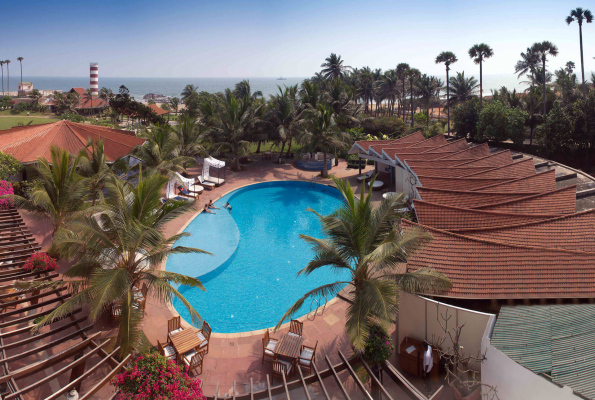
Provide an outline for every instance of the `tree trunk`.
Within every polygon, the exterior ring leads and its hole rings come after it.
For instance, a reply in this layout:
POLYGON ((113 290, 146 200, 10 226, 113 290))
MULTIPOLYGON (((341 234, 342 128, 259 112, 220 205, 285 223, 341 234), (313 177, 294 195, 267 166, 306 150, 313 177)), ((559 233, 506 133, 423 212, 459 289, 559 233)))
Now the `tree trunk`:
POLYGON ((482 100, 483 94, 482 77, 482 61, 480 58, 480 110, 482 107, 482 100))
POLYGON ((414 106, 413 99, 413 80, 411 77, 410 82, 410 90, 411 108, 411 125, 409 126, 413 127, 414 106))
POLYGON ((328 176, 327 159, 327 155, 326 150, 324 150, 323 157, 323 167, 322 176, 323 178, 327 178, 328 176))
POLYGON ((585 82, 584 71, 583 52, 582 31, 582 23, 579 22, 579 27, 580 47, 581 64, 582 82, 582 86, 583 98, 586 98, 586 93, 585 82))
POLYGON ((278 159, 279 164, 283 153, 283 152, 286 142, 287 141, 283 141, 282 144, 282 146, 280 150, 278 158, 278 159))
POLYGON ((262 141, 260 140, 259 139, 257 148, 256 153, 258 154, 260 153, 261 143, 262 141))
POLYGON ((543 86, 543 96, 542 94, 543 102, 543 113, 544 123, 545 125, 546 115, 546 69, 545 71, 546 63, 546 59, 544 54, 543 59, 543 86))
POLYGON ((405 120, 405 96, 406 98, 405 91, 405 80, 403 77, 402 84, 403 82, 402 88, 403 86, 403 90, 402 99, 403 97, 402 103, 403 121, 405 120))
POLYGON ((447 133, 449 137, 450 135, 450 113, 449 94, 449 75, 448 73, 449 69, 447 65, 446 71, 447 91, 447 133))
POLYGON ((292 139, 294 138, 290 137, 288 145, 288 149, 286 153, 286 158, 289 158, 291 153, 292 139))

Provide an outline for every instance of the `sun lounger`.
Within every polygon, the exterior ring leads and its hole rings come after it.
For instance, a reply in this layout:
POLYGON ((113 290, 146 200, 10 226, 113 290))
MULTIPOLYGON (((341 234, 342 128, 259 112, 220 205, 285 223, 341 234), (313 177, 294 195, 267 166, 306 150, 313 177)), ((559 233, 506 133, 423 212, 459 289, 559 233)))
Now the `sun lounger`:
POLYGON ((204 191, 204 187, 197 184, 194 178, 186 178, 176 172, 176 176, 189 191, 192 192, 200 194, 204 191))
POLYGON ((205 181, 202 177, 202 175, 199 175, 197 179, 198 179, 199 183, 210 190, 212 190, 216 185, 216 184, 211 182, 205 181))
POLYGON ((169 181, 167 185, 166 198, 166 199, 171 200, 183 200, 187 202, 188 198, 177 195, 175 187, 177 186, 178 182, 176 181, 169 181))
POLYGON ((216 184, 214 185, 219 186, 225 183, 225 179, 221 178, 218 178, 213 176, 209 176, 209 178, 204 181, 209 182, 216 184))
POLYGON ((370 171, 369 171, 365 174, 361 176, 357 177, 357 180, 361 182, 361 181, 370 179, 373 175, 374 171, 372 170, 370 171))

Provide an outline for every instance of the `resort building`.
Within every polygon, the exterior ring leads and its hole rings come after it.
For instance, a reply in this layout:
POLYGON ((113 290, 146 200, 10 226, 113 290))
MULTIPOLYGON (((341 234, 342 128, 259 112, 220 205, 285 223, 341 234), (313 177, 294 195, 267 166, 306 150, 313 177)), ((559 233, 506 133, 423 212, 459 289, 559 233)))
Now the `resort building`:
POLYGON ((32 82, 19 82, 18 85, 18 96, 26 96, 32 92, 33 90, 33 86, 32 82))
MULTIPOLYGON (((105 101, 94 95, 89 99, 88 94, 84 88, 80 87, 75 87, 68 92, 72 93, 74 92, 80 94, 80 99, 79 103, 76 107, 76 112, 83 115, 85 114, 89 115, 91 114, 95 114, 104 110, 110 106, 105 101)), ((46 104, 50 107, 50 111, 54 111, 55 102, 56 101, 52 100, 46 104)))
POLYGON ((161 115, 168 114, 168 111, 165 110, 156 104, 151 104, 146 106, 149 108, 159 116, 161 115))

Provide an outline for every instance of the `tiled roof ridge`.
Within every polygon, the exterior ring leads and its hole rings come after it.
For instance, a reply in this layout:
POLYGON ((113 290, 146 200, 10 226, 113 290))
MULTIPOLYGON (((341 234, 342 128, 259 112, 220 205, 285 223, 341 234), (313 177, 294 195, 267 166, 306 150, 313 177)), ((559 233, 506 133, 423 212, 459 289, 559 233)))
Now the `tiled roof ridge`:
POLYGON ((491 169, 484 171, 479 171, 471 175, 464 176, 467 177, 472 177, 479 174, 488 173, 505 168, 509 168, 516 165, 527 162, 532 162, 534 166, 533 160, 532 156, 531 158, 529 158, 517 161, 513 161, 512 163, 501 166, 495 167, 491 169))
POLYGON ((473 190, 483 190, 493 188, 498 186, 505 185, 518 182, 523 180, 532 179, 536 177, 541 176, 548 174, 554 174, 554 180, 555 178, 555 169, 545 171, 541 172, 528 176, 519 178, 515 178, 510 180, 506 182, 499 183, 477 188, 473 190))
MULTIPOLYGON (((433 205, 431 206, 446 208, 459 211, 471 212, 484 214, 489 215, 515 216, 532 217, 536 217, 553 218, 558 217, 558 215, 544 214, 525 214, 509 212, 492 211, 488 211, 476 209, 446 205, 441 204, 422 200, 418 199, 414 199, 413 203, 419 202, 424 204, 433 205)), ((473 228, 464 230, 474 230, 473 228)))
POLYGON ((484 159, 498 155, 499 155, 506 152, 510 153, 510 150, 503 150, 501 151, 492 153, 490 155, 475 159, 471 161, 467 161, 460 164, 455 165, 452 167, 461 167, 467 164, 472 163, 478 161, 484 160, 484 159))
POLYGON ((513 244, 492 240, 482 239, 464 235, 462 234, 444 230, 413 222, 409 220, 403 219, 402 224, 420 228, 425 230, 437 232, 449 236, 451 236, 466 240, 480 243, 500 245, 501 246, 518 249, 545 250, 562 253, 575 254, 595 254, 595 252, 588 252, 576 250, 572 250, 548 247, 529 246, 513 244))
POLYGON ((462 153, 472 151, 470 150, 475 150, 476 148, 484 146, 489 148, 490 147, 486 144, 488 143, 484 143, 479 145, 469 147, 469 148, 461 150, 452 154, 445 155, 436 159, 436 161, 442 161, 447 159, 450 157, 455 156, 462 153))
MULTIPOLYGON (((42 124, 47 129, 42 129, 26 137, 19 138, 7 145, 2 147, 4 149, 8 148, 15 147, 20 144, 30 140, 32 136, 38 136, 48 134, 46 133, 57 125, 55 124, 61 123, 63 120, 59 121, 57 121, 53 123, 46 124, 42 124)), ((33 127, 37 128, 37 125, 33 127)))
MULTIPOLYGON (((463 141, 467 142, 465 138, 463 138, 461 139, 452 141, 432 149, 430 149, 426 151, 421 153, 422 154, 431 153, 437 150, 448 146, 452 146, 463 141)), ((463 149, 465 150, 460 150, 462 151, 466 151, 470 149, 463 149)), ((454 152, 457 153, 459 152, 454 152)))
POLYGON ((502 226, 494 227, 478 228, 462 229, 461 231, 477 232, 481 232, 498 230, 515 228, 528 226, 533 225, 545 224, 550 223, 556 222, 561 220, 575 218, 592 213, 595 213, 595 208, 571 214, 564 215, 542 220, 537 221, 525 222, 521 223, 502 226))
MULTIPOLYGON (((474 190, 470 191, 471 190, 460 190, 444 189, 432 188, 428 188, 421 186, 422 190, 433 191, 442 192, 446 192, 455 194, 460 193, 476 195, 492 195, 496 193, 488 192, 478 192, 474 190)), ((537 194, 550 193, 548 192, 541 192, 537 193, 532 191, 531 192, 517 192, 522 194, 527 193, 527 196, 532 196, 537 194)))
MULTIPOLYGON (((440 136, 441 135, 438 135, 431 137, 424 140, 420 142, 414 143, 413 143, 409 146, 406 147, 408 148, 422 147, 426 147, 427 146, 422 146, 423 143, 431 143, 437 140, 440 136)), ((443 135, 441 136, 446 140, 443 135)))
MULTIPOLYGON (((474 209, 479 209, 484 208, 505 205, 528 200, 538 198, 542 196, 550 195, 554 193, 561 192, 572 189, 576 192, 576 184, 553 190, 531 195, 524 197, 510 200, 503 202, 493 203, 482 205, 474 209)), ((430 190, 438 190, 440 189, 435 189, 427 188, 430 190)), ((473 193, 477 193, 474 190, 473 193)))
MULTIPOLYGON (((81 124, 69 122, 76 125, 73 125, 77 128, 84 130, 92 134, 97 134, 97 132, 93 132, 93 131, 88 129, 86 125, 87 124, 81 124)), ((106 141, 107 140, 124 146, 128 146, 128 145, 117 140, 103 136, 102 137, 99 133, 98 135, 102 140, 106 141)), ((120 135, 129 136, 114 129, 108 128, 110 133, 120 135)), ((73 131, 73 132, 78 138, 78 134, 77 134, 73 131)), ((71 130, 72 132, 72 129, 70 125, 68 125, 71 130)), ((90 126, 97 127, 96 125, 92 125, 90 126)), ((86 145, 86 141, 84 141, 84 145, 86 145)), ((103 127, 101 128, 105 128, 107 127, 103 127)))

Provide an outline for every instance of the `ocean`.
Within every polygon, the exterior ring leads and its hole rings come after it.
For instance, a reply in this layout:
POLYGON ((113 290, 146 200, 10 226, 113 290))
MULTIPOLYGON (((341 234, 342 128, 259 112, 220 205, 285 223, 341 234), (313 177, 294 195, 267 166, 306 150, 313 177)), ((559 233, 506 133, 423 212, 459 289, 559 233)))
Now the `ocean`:
MULTIPOLYGON (((104 77, 99 75, 99 87, 106 87, 117 93, 120 86, 124 85, 129 89, 131 96, 140 101, 145 94, 152 93, 168 96, 179 96, 184 87, 188 84, 198 85, 199 90, 212 93, 221 92, 228 88, 232 88, 243 79, 249 79, 253 91, 260 90, 266 98, 279 92, 277 86, 300 84, 306 77, 288 77, 284 80, 280 80, 276 77, 265 78, 261 77, 243 78, 239 77, 221 78, 156 78, 124 77, 120 78, 104 77)), ((58 90, 67 91, 74 87, 89 88, 89 77, 57 77, 23 76, 23 81, 32 82, 35 89, 44 90, 58 90)), ((527 87, 513 74, 485 74, 484 79, 484 95, 490 95, 492 89, 498 89, 503 86, 512 89, 522 90, 527 87)), ((16 91, 21 76, 12 73, 10 79, 10 85, 11 91, 16 91)), ((4 87, 7 91, 7 78, 5 69, 4 74, 4 87)), ((437 76, 445 82, 445 76, 437 76)))

